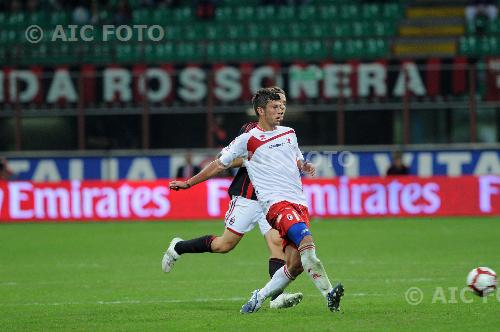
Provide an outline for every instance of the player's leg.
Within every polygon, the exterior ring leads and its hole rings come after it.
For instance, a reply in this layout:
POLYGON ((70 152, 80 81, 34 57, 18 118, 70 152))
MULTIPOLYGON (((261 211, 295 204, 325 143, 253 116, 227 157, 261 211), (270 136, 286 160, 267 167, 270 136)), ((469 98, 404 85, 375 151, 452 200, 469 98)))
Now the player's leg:
POLYGON ((223 235, 218 237, 214 238, 211 244, 211 252, 216 253, 227 253, 234 249, 243 237, 243 234, 237 234, 225 228, 223 235))
MULTIPOLYGON (((271 279, 277 271, 285 265, 284 255, 281 238, 278 231, 270 227, 266 219, 259 219, 259 227, 264 236, 270 253, 269 266, 269 274, 271 279)), ((270 307, 276 309, 290 308, 300 303, 303 297, 303 294, 299 292, 295 293, 288 293, 281 290, 271 296, 270 307)))
POLYGON ((315 247, 312 236, 308 229, 308 225, 304 222, 300 222, 293 225, 288 231, 287 236, 298 248, 301 264, 304 269, 316 287, 326 299, 328 308, 332 311, 337 311, 339 307, 341 298, 344 292, 343 286, 339 283, 333 288, 322 263, 316 254, 315 247))
POLYGON ((263 289, 254 291, 251 298, 242 308, 241 312, 246 313, 251 313, 257 311, 265 300, 268 297, 275 293, 280 289, 284 289, 289 283, 305 269, 313 282, 327 300, 327 304, 330 310, 334 311, 338 310, 340 300, 343 295, 343 286, 340 284, 333 288, 328 278, 325 270, 321 262, 316 256, 314 243, 309 228, 309 216, 305 207, 285 204, 276 214, 273 218, 282 238, 290 243, 285 250, 285 259, 287 263, 282 272, 280 269, 268 284, 263 289))
POLYGON ((226 228, 222 236, 208 235, 188 240, 184 240, 180 238, 174 238, 171 242, 162 259, 162 268, 164 272, 169 272, 174 264, 183 254, 192 253, 202 253, 206 252, 215 253, 226 253, 234 249, 241 239, 244 234, 252 229, 254 225, 251 220, 251 212, 245 199, 241 197, 235 197, 230 203, 225 218, 225 224, 226 228))
MULTIPOLYGON (((263 221, 267 224, 267 228, 262 227, 259 222, 260 231, 264 234, 264 238, 270 254, 268 265, 268 269, 270 278, 282 267, 285 265, 284 254, 282 246, 282 241, 277 230, 271 228, 265 219, 263 221)), ((281 294, 281 292, 272 296, 271 300, 273 300, 281 294)))
POLYGON ((285 255, 286 265, 277 270, 271 279, 262 289, 258 289, 252 292, 252 295, 250 299, 240 310, 241 313, 251 313, 256 312, 260 308, 267 298, 279 292, 281 292, 294 280, 296 276, 300 274, 302 270, 300 255, 297 249, 290 246, 285 246, 285 255), (289 271, 290 268, 293 271, 289 271))

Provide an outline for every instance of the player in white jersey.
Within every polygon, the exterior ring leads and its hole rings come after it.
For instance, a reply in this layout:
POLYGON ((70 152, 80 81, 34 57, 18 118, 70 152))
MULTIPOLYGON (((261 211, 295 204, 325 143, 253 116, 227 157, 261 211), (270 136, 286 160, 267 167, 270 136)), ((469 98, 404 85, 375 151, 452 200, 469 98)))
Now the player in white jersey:
MULTIPOLYGON (((162 261, 162 268, 164 272, 170 272, 174 264, 185 254, 196 254, 208 252, 213 253, 227 253, 234 249, 246 233, 251 231, 257 224, 264 238, 270 252, 269 265, 269 274, 271 279, 275 272, 285 265, 284 256, 281 246, 281 240, 278 232, 270 226, 257 199, 254 188, 245 167, 241 167, 242 159, 233 162, 234 167, 240 167, 231 184, 228 190, 231 200, 225 219, 225 230, 221 236, 208 235, 186 240, 177 237, 173 239, 164 254, 162 261)), ((302 293, 277 293, 271 297, 270 307, 277 309, 292 307, 300 303, 303 297, 302 293)), ((286 97, 284 91, 278 87, 272 87, 267 89, 279 94, 284 110, 286 107, 286 97)), ((257 122, 251 122, 244 125, 240 130, 239 135, 248 131, 257 126, 257 122)), ((174 187, 176 182, 183 183, 175 180, 172 184, 174 187)))
POLYGON ((246 133, 239 136, 227 147, 223 149, 221 157, 213 162, 189 182, 184 184, 175 184, 174 189, 184 189, 212 177, 231 165, 233 160, 242 157, 256 191, 257 197, 266 214, 266 218, 272 227, 278 230, 283 240, 286 265, 275 273, 270 281, 262 288, 254 291, 250 299, 241 309, 242 313, 255 313, 267 298, 284 289, 299 275, 305 270, 315 285, 326 299, 328 308, 332 311, 338 311, 344 289, 340 283, 332 287, 321 262, 316 256, 314 243, 309 228, 309 216, 300 178, 300 171, 314 175, 314 167, 310 164, 306 163, 298 147, 297 139, 293 129, 279 125, 283 119, 284 113, 280 105, 279 95, 262 88, 254 96, 252 102, 259 119, 259 126, 246 133))

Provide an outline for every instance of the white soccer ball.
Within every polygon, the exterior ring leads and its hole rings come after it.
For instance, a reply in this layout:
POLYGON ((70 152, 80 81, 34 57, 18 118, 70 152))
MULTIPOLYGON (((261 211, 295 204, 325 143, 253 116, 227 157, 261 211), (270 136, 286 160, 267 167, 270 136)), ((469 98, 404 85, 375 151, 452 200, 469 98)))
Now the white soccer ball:
POLYGON ((474 269, 468 274, 467 279, 467 284, 473 291, 477 295, 482 297, 492 293, 496 290, 497 284, 497 277, 496 272, 491 269, 487 267, 479 267, 474 269))

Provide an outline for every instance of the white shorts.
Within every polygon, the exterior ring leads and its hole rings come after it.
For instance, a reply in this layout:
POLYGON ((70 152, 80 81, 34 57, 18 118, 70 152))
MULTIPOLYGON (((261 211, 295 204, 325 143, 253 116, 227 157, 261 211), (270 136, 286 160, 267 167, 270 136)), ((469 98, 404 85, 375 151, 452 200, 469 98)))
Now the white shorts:
POLYGON ((230 201, 228 210, 225 216, 225 227, 230 231, 241 236, 250 231, 258 224, 260 230, 263 235, 267 233, 271 228, 265 217, 264 213, 261 206, 258 201, 249 199, 239 196, 233 196, 233 199, 230 201))

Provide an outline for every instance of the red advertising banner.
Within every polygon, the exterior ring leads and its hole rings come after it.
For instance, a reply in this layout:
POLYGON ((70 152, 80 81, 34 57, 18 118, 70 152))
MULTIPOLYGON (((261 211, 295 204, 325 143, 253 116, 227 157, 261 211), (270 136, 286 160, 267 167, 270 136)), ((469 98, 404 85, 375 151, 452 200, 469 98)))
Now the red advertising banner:
MULTIPOLYGON (((227 190, 231 179, 213 179, 185 191, 176 192, 168 190, 168 181, 113 182, 93 181, 69 181, 57 183, 39 183, 18 181, 8 182, 0 182, 0 222, 52 221, 120 221, 202 219, 223 219, 229 200, 227 190)), ((500 216, 500 176, 463 176, 461 177, 432 177, 428 178, 408 177, 392 177, 384 178, 368 177, 352 179, 346 177, 331 179, 304 179, 304 191, 309 203, 309 209, 312 216, 319 217, 424 216, 500 216)))

